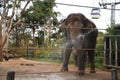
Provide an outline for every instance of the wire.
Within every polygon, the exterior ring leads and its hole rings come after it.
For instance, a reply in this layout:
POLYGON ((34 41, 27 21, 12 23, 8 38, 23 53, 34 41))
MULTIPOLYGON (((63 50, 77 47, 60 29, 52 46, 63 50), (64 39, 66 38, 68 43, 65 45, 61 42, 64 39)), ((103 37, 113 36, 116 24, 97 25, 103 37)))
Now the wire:
MULTIPOLYGON (((60 3, 55 3, 55 4, 62 5, 70 6, 79 7, 92 8, 98 8, 98 7, 89 6, 85 6, 73 4, 60 3)), ((110 8, 99 8, 100 9, 113 10, 110 8)), ((119 11, 120 11, 120 9, 113 9, 119 11)))

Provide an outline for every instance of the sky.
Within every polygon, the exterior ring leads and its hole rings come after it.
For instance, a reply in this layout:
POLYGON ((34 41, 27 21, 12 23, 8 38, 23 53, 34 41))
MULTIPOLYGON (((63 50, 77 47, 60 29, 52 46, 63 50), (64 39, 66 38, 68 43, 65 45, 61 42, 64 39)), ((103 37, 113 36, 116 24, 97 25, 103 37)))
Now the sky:
MULTIPOLYGON (((99 10, 102 12, 100 13, 101 15, 99 19, 92 19, 90 14, 92 9, 93 8, 89 8, 81 7, 71 6, 61 5, 57 4, 57 7, 54 8, 54 10, 59 12, 63 15, 60 17, 62 19, 63 17, 63 19, 67 17, 70 13, 80 13, 84 14, 87 18, 93 21, 96 25, 98 29, 104 29, 108 28, 109 25, 110 27, 111 15, 111 10, 103 9, 99 10)), ((101 7, 100 7, 98 3, 103 1, 101 0, 57 0, 54 2, 58 3, 73 4, 77 5, 86 6, 96 7, 103 8, 101 7)), ((116 24, 120 23, 120 17, 119 19, 120 15, 120 11, 115 11, 115 22, 116 24)), ((106 3, 119 2, 120 2, 120 0, 102 0, 106 3)), ((116 9, 120 9, 120 4, 118 4, 117 6, 116 4, 116 9)), ((110 4, 109 6, 108 4, 107 8, 111 8, 110 4)), ((103 30, 102 30, 103 32, 105 31, 103 30)))

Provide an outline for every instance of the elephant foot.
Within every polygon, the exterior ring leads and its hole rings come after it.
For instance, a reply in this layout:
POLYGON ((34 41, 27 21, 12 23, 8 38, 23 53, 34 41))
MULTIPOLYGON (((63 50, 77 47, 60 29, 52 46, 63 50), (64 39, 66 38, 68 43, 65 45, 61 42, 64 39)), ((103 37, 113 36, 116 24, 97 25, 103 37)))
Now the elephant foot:
POLYGON ((96 73, 96 71, 94 70, 90 70, 90 73, 96 73))
POLYGON ((81 76, 85 74, 85 72, 83 70, 81 71, 82 70, 78 71, 79 75, 81 76))
POLYGON ((64 67, 62 67, 61 70, 61 72, 68 72, 68 68, 64 67))

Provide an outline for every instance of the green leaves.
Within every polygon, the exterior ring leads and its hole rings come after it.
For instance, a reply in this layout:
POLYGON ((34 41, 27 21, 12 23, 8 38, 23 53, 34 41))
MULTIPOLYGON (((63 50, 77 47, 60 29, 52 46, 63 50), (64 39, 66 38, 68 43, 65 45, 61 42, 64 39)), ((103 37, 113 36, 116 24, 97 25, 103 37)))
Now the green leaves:
POLYGON ((112 27, 108 27, 107 32, 108 35, 120 35, 120 24, 116 24, 114 25, 110 26, 112 27))
POLYGON ((55 7, 54 1, 56 0, 45 0, 41 1, 37 0, 34 0, 33 3, 32 7, 31 5, 30 8, 25 11, 27 12, 25 12, 23 17, 27 17, 29 21, 33 21, 32 22, 36 21, 40 23, 40 25, 44 25, 46 23, 51 20, 51 22, 54 22, 51 24, 56 25, 58 21, 57 22, 57 18, 55 20, 56 15, 57 16, 57 12, 54 12, 53 9, 54 5, 55 7))

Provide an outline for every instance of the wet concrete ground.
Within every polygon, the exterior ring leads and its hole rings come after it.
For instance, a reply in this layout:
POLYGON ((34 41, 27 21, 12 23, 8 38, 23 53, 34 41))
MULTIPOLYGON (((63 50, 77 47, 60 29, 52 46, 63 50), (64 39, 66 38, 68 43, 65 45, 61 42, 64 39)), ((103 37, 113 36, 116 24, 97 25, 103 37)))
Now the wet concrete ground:
MULTIPOLYGON (((22 78, 20 76, 20 78, 16 78, 15 80, 20 80, 21 79, 21 80, 100 80, 101 79, 94 79, 90 78, 92 79, 88 78, 90 79, 87 78, 87 79, 83 77, 78 76, 72 73, 61 73, 63 74, 59 73, 53 73, 51 74, 44 74, 38 75, 37 73, 37 77, 33 77, 29 76, 28 78, 28 75, 26 79, 26 77, 22 77, 22 78)), ((34 76, 36 76, 35 74, 34 76)))
MULTIPOLYGON (((87 73, 83 76, 78 75, 78 73, 76 72, 71 71, 73 72, 57 72, 49 73, 51 72, 47 73, 40 73, 34 74, 36 73, 29 73, 31 74, 27 73, 26 74, 24 73, 16 73, 15 78, 15 80, 111 80, 111 72, 108 72, 100 71, 94 74, 93 73, 85 72, 87 73)), ((0 76, 0 80, 6 80, 6 76, 2 76, 1 78, 0 76)), ((120 80, 120 74, 118 74, 118 80, 120 80)))
MULTIPOLYGON (((76 72, 62 72, 58 73, 49 73, 35 74, 31 74, 19 75, 21 74, 17 75, 16 76, 15 80, 111 80, 111 73, 109 72, 103 72, 105 73, 101 72, 98 72, 94 74, 93 74, 86 72, 87 73, 83 76, 78 75, 78 73, 76 72)), ((119 78, 118 80, 120 80, 120 74, 119 76, 118 74, 119 78)))
MULTIPOLYGON (((73 65, 69 65, 69 72, 60 72, 61 64, 62 63, 56 63, 44 62, 40 62, 32 61, 23 59, 19 59, 17 60, 8 60, 10 61, 0 63, 0 80, 6 80, 6 73, 9 71, 15 71, 15 80, 111 80, 111 72, 109 71, 104 70, 96 68, 96 72, 95 74, 91 73, 89 73, 89 68, 86 68, 85 75, 83 76, 78 75, 77 70, 77 68, 73 65)), ((120 72, 118 75, 118 80, 120 80, 120 72)))

